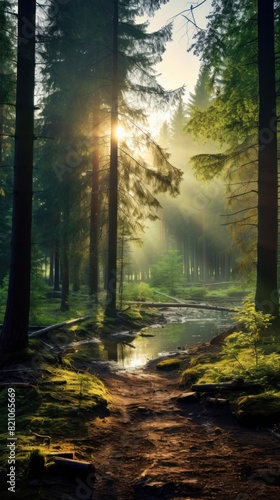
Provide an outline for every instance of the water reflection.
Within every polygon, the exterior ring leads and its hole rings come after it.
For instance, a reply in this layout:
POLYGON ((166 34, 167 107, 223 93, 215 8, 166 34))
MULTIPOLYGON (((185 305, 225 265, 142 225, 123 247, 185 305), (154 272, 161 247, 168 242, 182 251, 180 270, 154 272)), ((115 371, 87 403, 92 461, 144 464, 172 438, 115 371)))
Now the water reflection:
POLYGON ((169 353, 175 354, 195 344, 209 340, 230 326, 231 322, 231 314, 227 314, 215 311, 207 312, 200 312, 197 319, 190 315, 182 315, 175 320, 175 315, 172 315, 171 322, 166 324, 165 328, 145 328, 145 334, 148 337, 138 335, 134 338, 125 343, 107 339, 102 341, 104 350, 102 359, 107 358, 107 361, 113 361, 120 368, 130 369, 140 367, 146 364, 147 361, 169 353))

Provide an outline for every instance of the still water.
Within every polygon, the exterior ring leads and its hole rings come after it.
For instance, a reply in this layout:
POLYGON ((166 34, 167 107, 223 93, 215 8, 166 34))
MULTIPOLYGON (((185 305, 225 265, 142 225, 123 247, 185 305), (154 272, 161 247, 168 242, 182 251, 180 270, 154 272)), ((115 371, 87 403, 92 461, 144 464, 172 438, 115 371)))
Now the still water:
POLYGON ((118 334, 110 336, 110 340, 102 341, 91 350, 92 361, 100 361, 109 362, 117 369, 130 369, 139 368, 147 363, 148 360, 154 359, 162 355, 175 354, 180 350, 187 350, 189 347, 201 342, 208 341, 226 329, 232 324, 231 320, 232 314, 226 312, 191 309, 186 310, 182 310, 165 314, 165 318, 167 322, 165 325, 159 324, 142 330, 143 336, 138 335, 134 338, 128 336, 124 338, 125 344, 118 339, 118 334))

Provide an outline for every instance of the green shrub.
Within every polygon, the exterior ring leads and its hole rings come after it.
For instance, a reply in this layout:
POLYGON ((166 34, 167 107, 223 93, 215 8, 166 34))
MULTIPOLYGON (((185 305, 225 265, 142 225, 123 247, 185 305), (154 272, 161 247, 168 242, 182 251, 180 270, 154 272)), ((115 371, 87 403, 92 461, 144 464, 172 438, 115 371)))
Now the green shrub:
POLYGON ((262 353, 261 342, 263 341, 264 333, 272 323, 273 317, 271 314, 266 314, 261 311, 256 311, 254 302, 247 299, 244 299, 242 307, 233 318, 233 319, 237 320, 238 324, 242 326, 242 330, 234 332, 225 342, 223 350, 228 356, 238 360, 238 356, 241 350, 245 348, 250 349, 254 355, 256 367, 258 365, 259 357, 262 353))
POLYGON ((206 297, 207 293, 207 292, 206 288, 202 287, 198 287, 193 286, 186 288, 184 291, 184 298, 189 299, 203 299, 206 297))
POLYGON ((158 288, 162 289, 163 286, 167 290, 169 294, 175 294, 178 289, 184 281, 183 270, 183 264, 182 257, 177 250, 171 249, 167 253, 163 255, 160 261, 151 267, 151 285, 158 288))
POLYGON ((140 283, 125 283, 124 286, 123 300, 140 301, 153 301, 158 300, 158 297, 155 297, 154 289, 150 287, 151 286, 147 283, 143 282, 138 282, 140 283))

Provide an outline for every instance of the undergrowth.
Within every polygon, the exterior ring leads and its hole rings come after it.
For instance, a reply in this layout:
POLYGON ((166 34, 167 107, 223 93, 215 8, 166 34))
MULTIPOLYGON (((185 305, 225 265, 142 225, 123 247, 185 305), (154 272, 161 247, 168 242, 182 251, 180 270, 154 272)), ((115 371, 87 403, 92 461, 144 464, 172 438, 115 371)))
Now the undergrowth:
MULTIPOLYGON (((17 487, 21 492, 21 499, 30 498, 30 489, 26 493, 27 464, 29 455, 37 449, 44 456, 61 449, 65 451, 76 450, 75 442, 86 439, 90 426, 98 426, 103 421, 99 420, 108 414, 107 406, 111 399, 109 394, 102 381, 88 370, 79 370, 71 352, 61 359, 51 352, 36 338, 30 343, 29 356, 22 364, 14 364, 14 373, 7 375, 9 382, 9 387, 15 387, 16 411, 16 457, 17 487), (27 384, 27 386, 19 386, 18 382, 27 384)), ((0 470, 7 466, 8 454, 6 445, 7 441, 7 424, 8 392, 6 387, 0 390, 0 405, 3 410, 0 416, 0 435, 2 446, 0 461, 0 470)), ((47 500, 49 494, 47 490, 42 493, 42 497, 38 489, 38 497, 47 500)))
POLYGON ((222 345, 221 352, 212 356, 210 355, 194 358, 191 362, 189 368, 182 373, 182 384, 205 383, 217 383, 230 381, 241 378, 245 381, 250 382, 255 382, 261 384, 265 390, 273 390, 278 391, 280 387, 280 343, 278 340, 279 332, 272 326, 273 318, 270 314, 265 314, 259 311, 256 312, 252 302, 245 300, 242 307, 239 312, 235 317, 238 326, 234 332, 226 338, 222 345))

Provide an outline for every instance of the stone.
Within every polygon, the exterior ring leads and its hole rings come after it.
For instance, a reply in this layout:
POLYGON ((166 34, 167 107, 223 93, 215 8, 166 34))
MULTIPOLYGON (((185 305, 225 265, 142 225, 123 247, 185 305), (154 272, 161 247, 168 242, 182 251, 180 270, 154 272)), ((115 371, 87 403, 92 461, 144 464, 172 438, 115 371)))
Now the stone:
POLYGON ((198 403, 199 401, 199 397, 198 393, 194 392, 188 392, 180 394, 177 399, 178 403, 182 403, 186 404, 191 403, 198 403))

